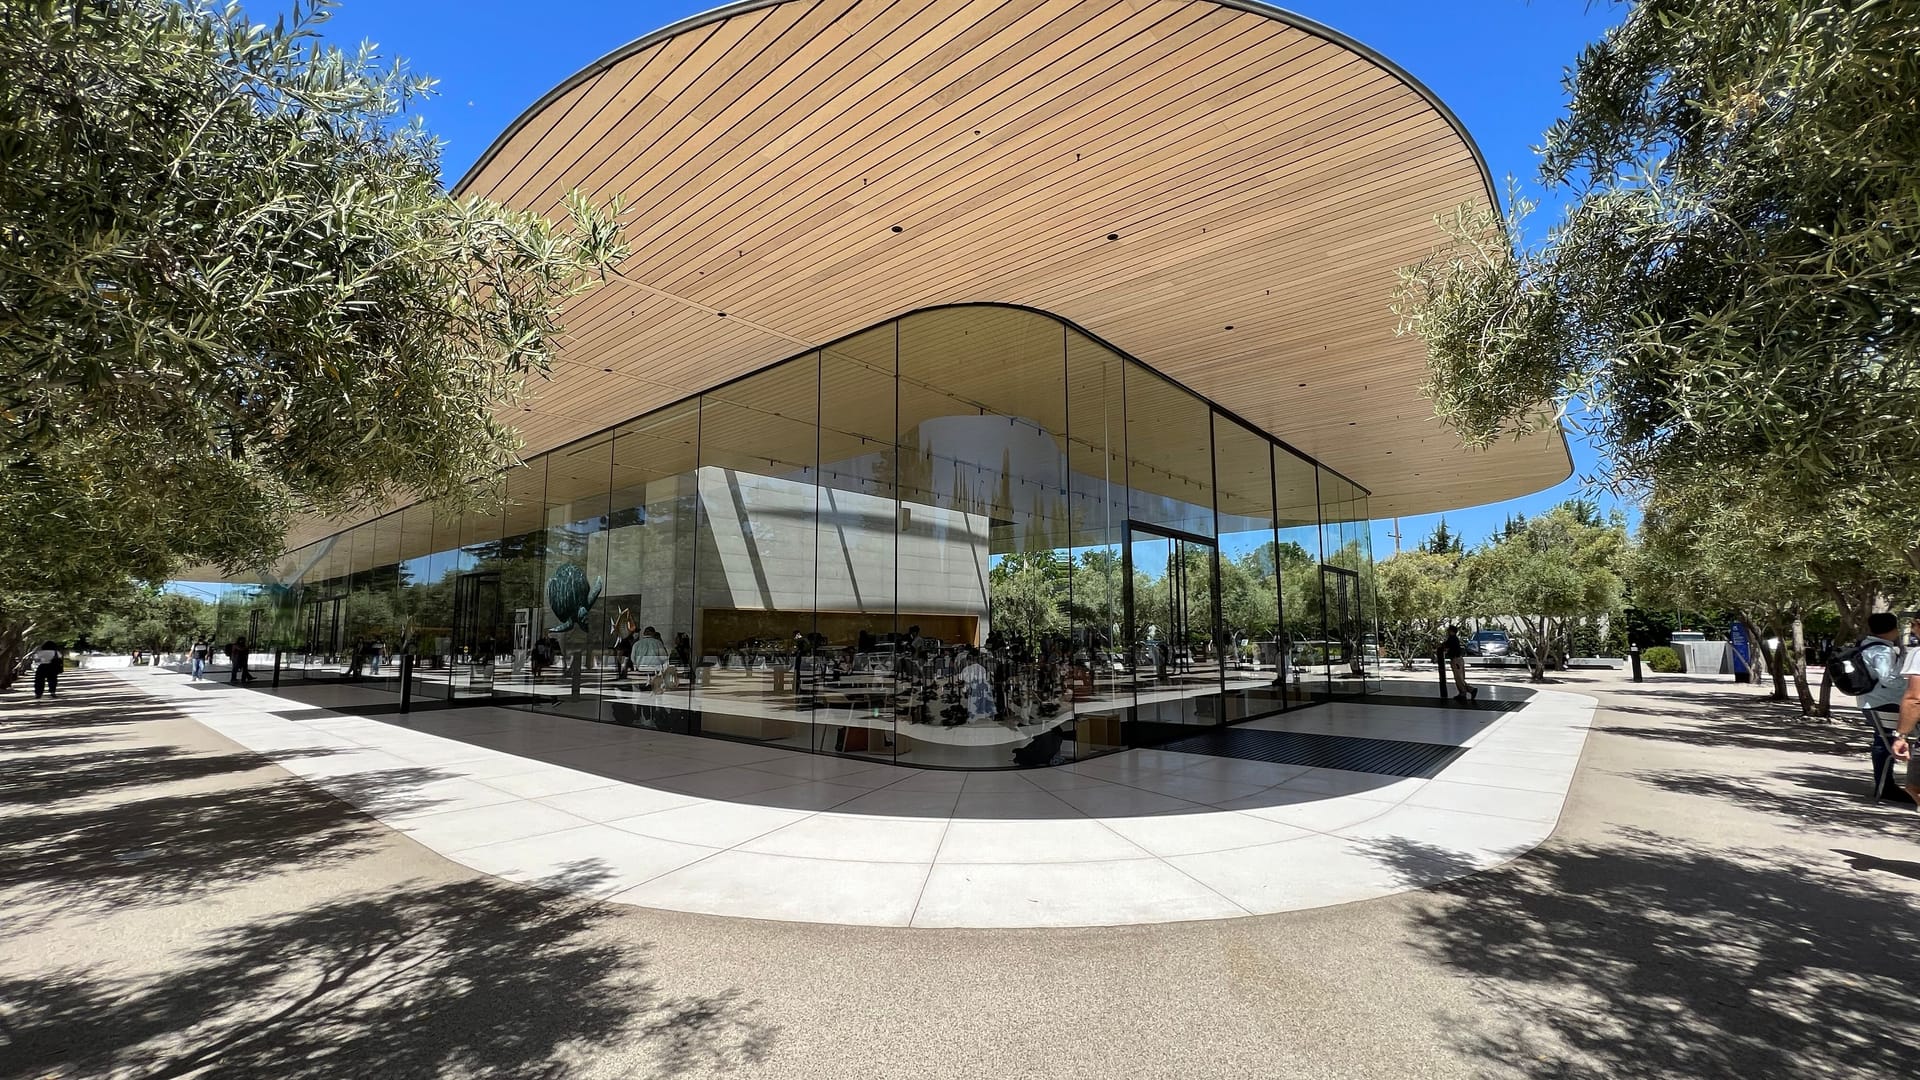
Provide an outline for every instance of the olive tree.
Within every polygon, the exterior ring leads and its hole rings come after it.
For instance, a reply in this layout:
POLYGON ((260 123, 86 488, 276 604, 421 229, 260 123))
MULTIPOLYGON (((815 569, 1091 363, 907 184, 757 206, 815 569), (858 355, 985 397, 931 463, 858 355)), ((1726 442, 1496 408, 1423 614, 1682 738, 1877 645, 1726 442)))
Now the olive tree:
POLYGON ((1404 670, 1412 670, 1414 659, 1434 656, 1447 624, 1460 610, 1459 575, 1463 556, 1443 542, 1444 553, 1418 548, 1397 554, 1379 563, 1375 572, 1381 636, 1388 653, 1401 661, 1404 670))
POLYGON ((618 204, 596 209, 575 195, 562 224, 445 191, 438 142, 405 114, 432 83, 366 49, 343 53, 318 37, 329 10, 324 2, 267 25, 251 22, 238 7, 168 0, 26 0, 0 5, 0 307, 0 514, 23 527, 0 574, 0 671, 34 611, 83 603, 83 583, 63 576, 67 552, 86 545, 103 589, 130 575, 157 580, 185 559, 242 569, 271 559, 292 514, 346 509, 403 495, 465 502, 471 481, 513 463, 519 445, 498 411, 551 366, 564 303, 599 282, 623 256, 618 204))
MULTIPOLYGON (((1746 486, 1822 550, 1886 549, 1920 567, 1920 289, 1920 21, 1911 3, 1828 0, 1641 0, 1570 69, 1567 112, 1544 136, 1540 181, 1567 201, 1566 216, 1535 245, 1525 242, 1522 202, 1507 216, 1467 207, 1447 221, 1444 247, 1405 273, 1395 303, 1404 329, 1425 341, 1435 410, 1473 445, 1572 421, 1587 427, 1611 461, 1611 480, 1636 494, 1658 485, 1746 486)), ((1875 583, 1810 567, 1852 624, 1875 583)))
POLYGON ((1470 554, 1463 564, 1461 586, 1463 604, 1470 612, 1508 627, 1529 662, 1532 681, 1544 681, 1548 668, 1564 661, 1572 627, 1579 621, 1615 616, 1620 610, 1623 584, 1621 573, 1627 540, 1623 521, 1594 522, 1579 503, 1561 505, 1470 554))

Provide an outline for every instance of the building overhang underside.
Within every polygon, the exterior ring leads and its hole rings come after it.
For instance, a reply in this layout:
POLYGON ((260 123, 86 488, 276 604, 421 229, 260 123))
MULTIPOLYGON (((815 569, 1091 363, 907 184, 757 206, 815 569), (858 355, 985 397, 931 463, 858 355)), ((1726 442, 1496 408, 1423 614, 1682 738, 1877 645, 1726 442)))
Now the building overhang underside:
MULTIPOLYGON (((456 191, 558 218, 568 191, 627 204, 632 253, 606 285, 567 304, 557 366, 509 416, 533 456, 908 312, 949 304, 1010 304, 1046 311, 1087 331, 1367 488, 1373 517, 1429 513, 1529 494, 1569 477, 1572 464, 1560 431, 1472 451, 1439 423, 1419 389, 1426 373, 1421 341, 1398 333, 1389 302, 1398 271, 1436 247, 1439 216, 1495 199, 1485 163, 1455 117, 1409 75, 1337 32, 1265 6, 1209 0, 938 0, 924 4, 789 0, 738 4, 686 20, 619 49, 568 80, 514 122, 461 181, 456 191)), ((347 519, 304 519, 287 538, 291 549, 393 508, 372 507, 347 519)), ((968 365, 969 343, 956 339, 950 363, 968 365)))

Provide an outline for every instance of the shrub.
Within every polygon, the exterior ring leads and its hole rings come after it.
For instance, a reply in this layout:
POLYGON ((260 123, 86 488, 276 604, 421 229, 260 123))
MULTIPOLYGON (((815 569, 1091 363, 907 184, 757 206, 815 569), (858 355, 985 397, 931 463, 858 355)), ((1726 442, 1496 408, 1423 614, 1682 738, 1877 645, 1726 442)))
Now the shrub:
POLYGON ((1683 666, 1677 653, 1672 648, 1664 646, 1655 646, 1644 651, 1643 658, 1644 663, 1656 672, 1671 673, 1680 672, 1683 666))

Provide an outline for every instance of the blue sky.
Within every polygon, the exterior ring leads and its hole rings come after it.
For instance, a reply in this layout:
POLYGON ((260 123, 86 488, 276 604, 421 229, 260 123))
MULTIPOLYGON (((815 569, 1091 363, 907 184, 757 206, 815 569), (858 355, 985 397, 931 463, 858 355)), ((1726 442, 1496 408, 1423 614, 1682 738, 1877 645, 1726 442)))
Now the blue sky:
MULTIPOLYGON (((429 129, 446 142, 444 165, 449 182, 457 178, 516 116, 569 75, 627 41, 714 5, 706 2, 660 3, 573 0, 565 4, 530 4, 519 0, 344 0, 325 33, 338 45, 377 42, 383 55, 405 57, 416 71, 439 79, 439 94, 418 109, 429 129)), ((1622 15, 1620 5, 1579 0, 1466 0, 1462 2, 1296 2, 1281 5, 1346 33, 1395 61, 1427 85, 1460 116, 1486 157, 1503 195, 1508 175, 1536 198, 1534 146, 1565 104, 1560 78, 1582 48, 1622 15)), ((1446 514, 1450 528, 1476 543, 1513 513, 1533 514, 1584 491, 1579 477, 1595 472, 1597 457, 1591 447, 1575 440, 1575 479, 1535 496, 1446 514)), ((1398 524, 1408 547, 1429 535, 1437 518, 1403 518, 1398 524)), ((1380 557, 1393 553, 1392 520, 1374 526, 1375 552, 1380 557)), ((246 5, 254 18, 270 18, 278 5, 254 0, 246 5)))

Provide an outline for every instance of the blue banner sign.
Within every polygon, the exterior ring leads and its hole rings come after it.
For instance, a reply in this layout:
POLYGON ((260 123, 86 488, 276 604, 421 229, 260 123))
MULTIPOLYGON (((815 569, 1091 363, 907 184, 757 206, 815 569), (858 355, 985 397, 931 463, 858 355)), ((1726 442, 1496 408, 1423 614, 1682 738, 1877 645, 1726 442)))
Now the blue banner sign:
POLYGON ((1729 631, 1729 645, 1735 676, 1746 676, 1751 668, 1751 646, 1746 626, 1738 621, 1733 621, 1729 631))

